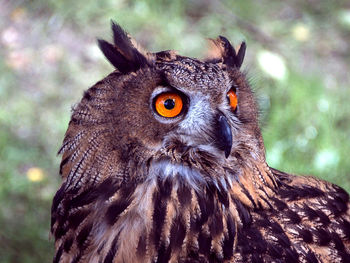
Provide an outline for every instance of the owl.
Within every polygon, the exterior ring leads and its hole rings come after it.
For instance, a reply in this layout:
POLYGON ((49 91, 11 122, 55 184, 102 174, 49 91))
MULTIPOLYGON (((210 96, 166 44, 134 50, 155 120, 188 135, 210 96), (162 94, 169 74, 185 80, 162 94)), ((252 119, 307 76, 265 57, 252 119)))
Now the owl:
POLYGON ((153 53, 142 50, 135 42, 119 25, 112 23, 113 44, 98 39, 99 48, 116 70, 83 93, 83 98, 73 109, 68 129, 59 153, 63 155, 60 167, 62 183, 53 200, 52 209, 51 232, 55 240, 55 253, 53 262, 69 263, 86 262, 114 263, 121 262, 350 262, 350 206, 348 194, 340 187, 313 177, 292 175, 272 168, 266 163, 264 145, 258 122, 258 111, 253 94, 244 74, 239 70, 245 55, 246 46, 244 42, 236 50, 226 38, 221 36, 212 41, 211 56, 203 60, 182 56, 170 50, 153 53))

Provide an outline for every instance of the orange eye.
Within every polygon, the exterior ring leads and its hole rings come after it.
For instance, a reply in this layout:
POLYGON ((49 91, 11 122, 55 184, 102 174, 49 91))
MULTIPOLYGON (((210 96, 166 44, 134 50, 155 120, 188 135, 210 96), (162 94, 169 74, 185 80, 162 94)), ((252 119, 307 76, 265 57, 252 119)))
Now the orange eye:
POLYGON ((183 104, 182 99, 178 94, 174 93, 165 93, 158 95, 155 102, 155 108, 158 114, 162 115, 161 116, 170 118, 179 115, 183 107, 183 104))
POLYGON ((231 89, 227 94, 227 95, 229 102, 230 105, 233 110, 236 110, 238 101, 236 93, 231 89))

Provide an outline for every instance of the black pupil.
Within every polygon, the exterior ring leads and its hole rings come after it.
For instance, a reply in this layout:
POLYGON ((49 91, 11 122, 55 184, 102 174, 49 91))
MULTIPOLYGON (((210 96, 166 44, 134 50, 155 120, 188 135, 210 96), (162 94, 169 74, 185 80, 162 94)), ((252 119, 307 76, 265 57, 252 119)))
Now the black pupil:
POLYGON ((173 109, 175 106, 175 101, 172 99, 167 99, 164 103, 164 107, 169 110, 173 109))

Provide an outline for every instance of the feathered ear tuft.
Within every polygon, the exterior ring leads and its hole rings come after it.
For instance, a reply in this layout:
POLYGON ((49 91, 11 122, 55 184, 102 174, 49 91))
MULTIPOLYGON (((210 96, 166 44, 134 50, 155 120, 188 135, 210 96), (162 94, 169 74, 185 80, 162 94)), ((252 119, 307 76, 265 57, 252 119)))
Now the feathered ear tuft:
POLYGON ((141 53, 133 44, 131 40, 127 34, 119 25, 112 21, 112 26, 114 45, 111 44, 104 40, 98 39, 98 43, 99 47, 105 56, 114 67, 124 74, 133 71, 135 71, 143 67, 151 64, 151 60, 147 59, 148 56, 141 53))
POLYGON ((245 42, 242 42, 239 48, 237 54, 233 47, 230 43, 225 37, 221 36, 220 36, 216 39, 210 39, 211 46, 209 52, 208 61, 217 62, 221 62, 231 67, 235 67, 240 68, 243 62, 246 48, 246 46, 245 42))
POLYGON ((246 43, 244 42, 243 41, 238 49, 237 56, 236 55, 237 60, 236 63, 237 67, 239 67, 240 68, 244 60, 246 49, 246 43))

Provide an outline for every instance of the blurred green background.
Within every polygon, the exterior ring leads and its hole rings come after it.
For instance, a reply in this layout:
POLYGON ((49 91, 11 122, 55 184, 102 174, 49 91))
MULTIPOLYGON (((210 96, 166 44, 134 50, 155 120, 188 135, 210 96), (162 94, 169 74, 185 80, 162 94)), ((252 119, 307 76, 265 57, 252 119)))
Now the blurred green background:
POLYGON ((111 40, 110 19, 117 21, 145 47, 152 51, 175 49, 181 54, 192 56, 202 56, 206 51, 206 37, 215 38, 220 34, 226 36, 236 45, 245 40, 248 46, 244 67, 260 104, 262 129, 266 145, 268 162, 272 167, 299 174, 313 174, 340 185, 350 192, 350 124, 350 1, 295 0, 285 1, 262 0, 258 1, 195 1, 120 1, 104 0, 94 1, 42 0, 10 1, 0 0, 0 213, 0 262, 51 262, 53 250, 53 242, 49 240, 50 207, 52 198, 60 183, 58 168, 60 159, 56 154, 61 143, 70 118, 70 107, 81 99, 82 92, 113 70, 96 46, 96 36, 111 40))

